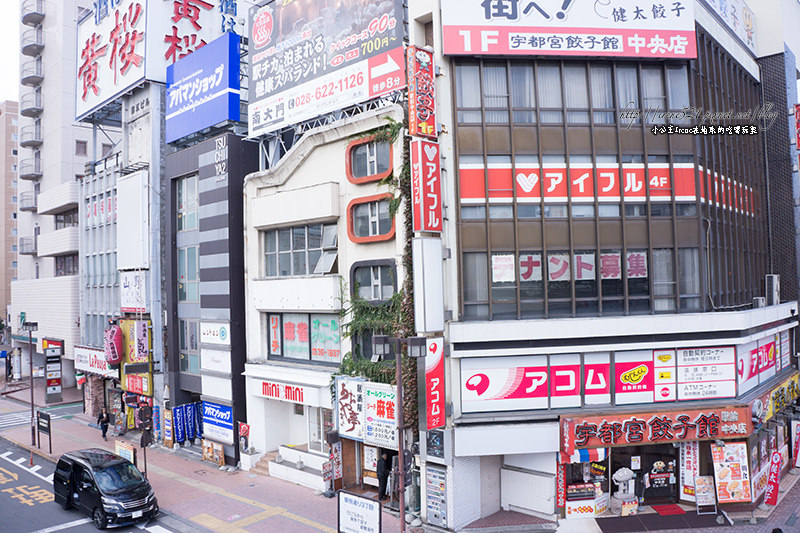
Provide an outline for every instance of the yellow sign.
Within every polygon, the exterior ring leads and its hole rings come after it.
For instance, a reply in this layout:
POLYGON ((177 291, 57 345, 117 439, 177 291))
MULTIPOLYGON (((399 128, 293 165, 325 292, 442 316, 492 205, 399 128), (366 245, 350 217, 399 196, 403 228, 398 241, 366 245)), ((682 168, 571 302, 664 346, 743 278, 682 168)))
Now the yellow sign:
POLYGON ((620 380, 624 383, 637 384, 642 381, 648 372, 648 367, 644 364, 636 367, 624 373, 620 376, 620 380))
POLYGON ((771 391, 764 402, 766 405, 764 421, 768 421, 783 409, 794 401, 800 394, 800 374, 796 373, 785 380, 771 391))
POLYGON ((119 324, 123 337, 122 347, 124 356, 120 370, 121 386, 123 390, 145 396, 153 397, 153 385, 151 361, 152 345, 152 338, 150 334, 150 320, 120 320, 119 324), (131 364, 142 365, 148 365, 148 372, 142 372, 130 373, 126 372, 126 366, 131 364))

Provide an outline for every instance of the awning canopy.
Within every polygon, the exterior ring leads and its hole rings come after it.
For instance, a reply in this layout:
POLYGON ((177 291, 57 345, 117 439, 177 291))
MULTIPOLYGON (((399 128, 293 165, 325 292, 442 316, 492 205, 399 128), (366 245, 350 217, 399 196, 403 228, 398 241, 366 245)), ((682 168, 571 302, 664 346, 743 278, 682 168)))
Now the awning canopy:
POLYGON ((567 455, 563 452, 559 452, 559 461, 563 463, 573 463, 596 462, 605 460, 607 456, 607 448, 594 448, 590 449, 583 449, 577 450, 571 455, 567 455))

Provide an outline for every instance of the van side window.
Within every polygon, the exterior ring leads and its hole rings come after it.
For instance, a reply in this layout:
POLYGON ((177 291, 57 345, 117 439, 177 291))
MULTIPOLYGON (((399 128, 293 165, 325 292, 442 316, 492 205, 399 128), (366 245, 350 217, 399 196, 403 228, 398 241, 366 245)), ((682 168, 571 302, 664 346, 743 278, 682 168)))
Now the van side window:
POLYGON ((59 476, 68 478, 71 469, 70 467, 70 463, 62 459, 57 464, 56 470, 59 476))
POLYGON ((88 483, 92 485, 93 485, 93 480, 91 476, 85 469, 81 469, 81 482, 84 483, 88 483))

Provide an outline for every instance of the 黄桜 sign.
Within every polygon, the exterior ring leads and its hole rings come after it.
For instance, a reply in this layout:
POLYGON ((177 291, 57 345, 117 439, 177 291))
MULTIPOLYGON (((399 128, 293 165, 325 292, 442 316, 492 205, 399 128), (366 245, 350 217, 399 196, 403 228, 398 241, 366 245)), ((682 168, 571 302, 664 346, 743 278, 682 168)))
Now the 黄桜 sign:
POLYGON ((688 59, 696 57, 694 2, 689 0, 665 2, 645 2, 635 0, 442 0, 442 18, 444 51, 445 55, 568 55, 622 57, 680 58, 688 59))

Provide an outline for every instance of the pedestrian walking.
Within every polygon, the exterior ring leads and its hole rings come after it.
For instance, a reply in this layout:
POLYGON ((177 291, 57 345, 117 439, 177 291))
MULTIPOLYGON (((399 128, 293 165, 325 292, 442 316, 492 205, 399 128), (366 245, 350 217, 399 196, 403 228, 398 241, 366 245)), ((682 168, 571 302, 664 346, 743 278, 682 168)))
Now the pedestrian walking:
POLYGON ((387 484, 389 475, 391 468, 391 464, 389 460, 388 453, 384 450, 382 450, 381 457, 378 461, 377 468, 377 475, 379 483, 379 490, 378 492, 379 500, 387 499, 387 484))
POLYGON ((107 433, 110 421, 110 418, 106 408, 103 407, 99 416, 97 422, 101 429, 103 438, 107 441, 107 433))

